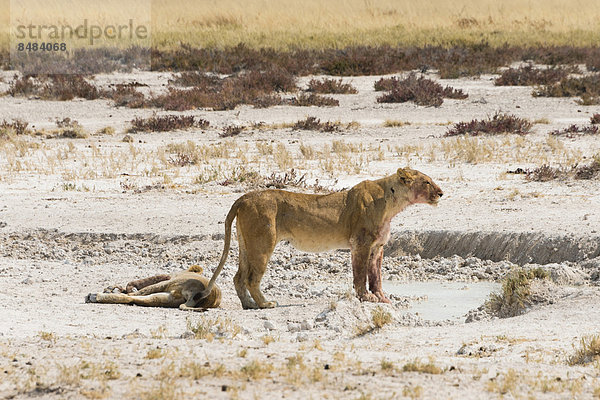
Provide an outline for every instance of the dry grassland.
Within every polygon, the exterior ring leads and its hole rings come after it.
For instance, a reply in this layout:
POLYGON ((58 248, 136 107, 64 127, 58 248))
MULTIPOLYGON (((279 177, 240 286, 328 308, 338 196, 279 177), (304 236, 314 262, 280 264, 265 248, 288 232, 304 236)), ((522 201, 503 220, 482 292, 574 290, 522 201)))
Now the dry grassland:
MULTIPOLYGON (((311 0, 300 2, 285 0, 274 2, 262 0, 235 1, 231 0, 170 2, 165 0, 151 1, 153 46, 163 49, 177 47, 184 42, 194 46, 221 47, 244 43, 252 47, 269 47, 278 49, 299 48, 339 48, 358 45, 404 44, 417 46, 471 44, 486 41, 495 47, 507 43, 513 45, 596 45, 600 27, 597 22, 600 16, 600 3, 594 0, 583 0, 576 2, 533 0, 525 2, 517 0, 496 1, 492 0, 461 0, 453 2, 438 0, 424 2, 381 0, 334 0, 326 2, 311 0)), ((58 22, 70 17, 80 17, 81 12, 72 11, 72 16, 60 8, 71 9, 70 2, 51 0, 31 9, 40 10, 49 22, 58 22)), ((110 21, 111 13, 122 14, 122 3, 109 3, 97 18, 110 21)), ((8 0, 1 0, 0 5, 0 25, 8 27, 8 0)), ((6 45, 8 34, 5 27, 0 42, 6 45)))

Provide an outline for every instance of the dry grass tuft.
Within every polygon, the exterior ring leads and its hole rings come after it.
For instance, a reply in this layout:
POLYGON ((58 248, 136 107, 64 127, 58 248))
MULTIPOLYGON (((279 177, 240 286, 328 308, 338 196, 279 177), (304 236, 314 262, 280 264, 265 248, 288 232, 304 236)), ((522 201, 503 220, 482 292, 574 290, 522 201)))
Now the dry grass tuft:
POLYGON ((431 374, 441 374, 445 371, 443 369, 435 365, 434 360, 430 358, 426 364, 417 359, 405 364, 402 368, 402 371, 407 372, 415 372, 431 374))
POLYGON ((252 380, 261 379, 268 377, 270 373, 274 370, 274 366, 269 363, 264 363, 257 360, 252 360, 247 364, 243 366, 240 370, 241 374, 248 380, 252 380))
POLYGON ((444 87, 438 83, 421 76, 417 78, 417 74, 411 73, 408 77, 402 80, 398 78, 383 78, 375 83, 375 90, 389 90, 389 93, 377 98, 378 103, 401 103, 411 101, 418 105, 439 107, 443 102, 443 98, 464 99, 469 96, 459 89, 455 89, 449 86, 444 87))
POLYGON ((496 113, 491 119, 481 120, 474 119, 469 122, 461 122, 457 123, 445 133, 446 137, 462 135, 478 136, 482 134, 489 135, 512 133, 520 135, 525 135, 529 133, 532 127, 532 123, 529 120, 512 115, 501 113, 496 113))
POLYGON ((575 348, 575 352, 568 360, 568 365, 576 365, 587 364, 596 360, 600 359, 600 335, 589 335, 581 338, 579 348, 575 348))
POLYGON ((378 306, 372 310, 371 323, 367 324, 360 324, 355 327, 355 337, 363 336, 371 332, 378 331, 384 326, 392 322, 392 317, 391 313, 380 306, 378 306))
POLYGON ((358 93, 357 89, 350 84, 346 83, 343 83, 342 79, 337 80, 333 79, 325 78, 321 80, 311 79, 308 84, 308 91, 311 92, 323 94, 354 94, 358 93))
POLYGON ((386 127, 400 127, 404 126, 411 125, 411 123, 407 121, 396 120, 392 120, 388 119, 386 121, 385 119, 383 126, 386 127))
POLYGON ((486 307, 492 312, 502 318, 513 317, 521 314, 529 304, 530 290, 531 281, 535 279, 546 279, 550 276, 547 271, 541 268, 525 269, 520 267, 512 270, 503 278, 501 293, 492 293, 489 300, 486 303, 486 307))

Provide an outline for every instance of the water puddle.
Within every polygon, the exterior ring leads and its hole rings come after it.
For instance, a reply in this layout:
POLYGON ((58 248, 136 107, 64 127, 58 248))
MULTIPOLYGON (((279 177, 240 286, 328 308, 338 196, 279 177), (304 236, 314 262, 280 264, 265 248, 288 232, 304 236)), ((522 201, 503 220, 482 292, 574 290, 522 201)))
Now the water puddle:
POLYGON ((426 320, 439 321, 448 320, 462 320, 462 317, 470 310, 479 307, 488 297, 491 292, 499 291, 501 286, 500 284, 492 282, 475 282, 471 283, 461 282, 423 282, 399 283, 388 281, 383 283, 384 292, 401 296, 428 296, 422 300, 413 301, 409 311, 417 314, 422 318, 426 320))

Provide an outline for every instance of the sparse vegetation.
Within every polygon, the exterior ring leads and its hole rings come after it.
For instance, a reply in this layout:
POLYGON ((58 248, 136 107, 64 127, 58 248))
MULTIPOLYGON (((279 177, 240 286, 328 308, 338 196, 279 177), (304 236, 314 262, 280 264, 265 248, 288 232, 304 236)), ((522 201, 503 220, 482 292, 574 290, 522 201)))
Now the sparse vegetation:
POLYGON ((510 68, 504 71, 493 83, 497 86, 522 86, 545 85, 550 85, 556 83, 565 78, 571 72, 578 72, 572 68, 568 69, 564 67, 536 68, 530 64, 516 68, 510 68))
POLYGON ((600 124, 600 113, 594 113, 590 119, 590 123, 593 124, 600 124))
POLYGON ((461 122, 457 123, 445 133, 445 137, 461 135, 468 135, 472 136, 487 135, 510 133, 521 135, 529 134, 532 127, 532 123, 526 119, 517 117, 513 115, 501 113, 496 113, 491 119, 481 120, 473 120, 469 122, 461 122))
POLYGON ((257 360, 253 360, 248 363, 242 367, 240 371, 245 378, 249 380, 254 380, 266 378, 274 369, 273 365, 267 362, 261 362, 257 360))
POLYGON ((580 126, 573 124, 566 128, 559 130, 554 130, 548 133, 553 136, 560 136, 569 138, 573 138, 582 136, 587 135, 594 135, 599 134, 600 130, 596 125, 580 126))
POLYGON ((49 100, 60 100, 62 101, 71 100, 76 97, 84 98, 88 100, 98 99, 101 95, 100 91, 93 85, 86 81, 84 77, 80 75, 24 75, 20 77, 15 76, 8 91, 11 96, 36 96, 42 99, 49 100))
POLYGON ((221 134, 219 135, 222 137, 229 137, 236 136, 243 132, 246 128, 245 126, 237 125, 229 125, 224 127, 221 134))
POLYGON ((106 126, 106 127, 99 129, 97 133, 100 134, 111 135, 115 134, 115 130, 114 128, 110 126, 106 126))
POLYGON ((259 108, 282 104, 283 100, 278 96, 274 95, 275 92, 288 92, 297 90, 294 76, 284 69, 275 65, 271 65, 265 69, 252 69, 244 73, 235 74, 223 79, 198 73, 184 73, 173 81, 178 84, 195 84, 191 88, 179 89, 170 87, 167 93, 154 98, 149 102, 154 106, 168 110, 183 111, 196 108, 209 108, 215 110, 230 110, 241 104, 249 104, 259 108))
POLYGON ((589 335, 587 336, 583 336, 580 340, 579 347, 574 347, 575 351, 573 355, 569 357, 568 361, 569 365, 574 365, 587 364, 594 361, 600 359, 600 335, 589 335))
POLYGON ((396 120, 392 120, 388 119, 386 121, 385 119, 383 126, 386 127, 400 127, 404 126, 411 125, 411 123, 407 121, 396 120))
POLYGON ((347 83, 343 83, 342 79, 337 80, 333 79, 325 78, 321 80, 311 79, 308 84, 308 91, 311 92, 323 94, 355 94, 359 92, 351 84, 347 83))
POLYGON ((287 101, 287 104, 294 106, 307 106, 328 107, 339 106, 339 101, 333 98, 312 93, 308 94, 302 93, 287 101))
POLYGON ((51 131, 46 137, 53 138, 66 138, 83 139, 88 137, 88 132, 83 129, 79 122, 68 117, 66 117, 60 120, 58 118, 55 122, 58 129, 51 131))
POLYGON ((328 121, 323 123, 319 119, 315 117, 310 116, 305 119, 297 121, 292 127, 292 129, 297 130, 316 130, 324 132, 332 132, 339 131, 341 124, 338 122, 332 122, 328 121))
POLYGON ((31 134, 32 132, 27 128, 29 124, 25 121, 18 119, 14 119, 11 123, 4 120, 0 124, 0 137, 12 135, 12 134, 17 135, 31 134))
POLYGON ((147 119, 137 117, 131 121, 131 127, 128 131, 129 133, 146 132, 166 132, 176 130, 182 130, 192 128, 207 129, 211 123, 203 119, 198 119, 194 116, 174 115, 167 115, 159 116, 155 115, 147 119))
POLYGON ((486 307, 494 314, 504 318, 520 315, 530 303, 529 299, 531 292, 531 282, 535 279, 546 279, 550 276, 547 271, 541 268, 526 269, 519 267, 510 271, 502 280, 502 289, 501 293, 492 293, 489 299, 486 303, 486 307))
POLYGON ((581 180, 586 180, 593 179, 600 176, 600 155, 597 155, 590 163, 582 165, 576 165, 569 167, 553 167, 547 164, 526 171, 526 179, 532 181, 545 182, 555 180, 566 180, 571 178, 581 180))
POLYGON ((532 95, 539 97, 580 97, 579 104, 584 105, 591 105, 600 104, 600 74, 587 75, 589 76, 573 78, 565 78, 556 84, 543 86, 534 91, 532 95))
POLYGON ((195 339, 206 339, 210 341, 215 337, 226 337, 233 338, 241 332, 241 327, 228 318, 216 317, 212 318, 203 316, 194 323, 191 319, 187 319, 187 329, 194 334, 195 339))
POLYGON ((415 372, 431 374, 441 374, 445 371, 436 365, 435 365, 434 361, 431 357, 426 364, 418 359, 416 359, 407 363, 402 367, 402 371, 407 372, 415 372))

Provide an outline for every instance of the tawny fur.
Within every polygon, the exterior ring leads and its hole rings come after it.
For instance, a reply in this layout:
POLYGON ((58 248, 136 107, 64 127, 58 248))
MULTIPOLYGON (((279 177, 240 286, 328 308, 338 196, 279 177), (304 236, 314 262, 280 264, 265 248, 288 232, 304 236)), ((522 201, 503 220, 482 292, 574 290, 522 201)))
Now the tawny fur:
POLYGON ((366 180, 347 190, 325 195, 296 193, 279 190, 268 190, 251 192, 244 195, 235 202, 227 215, 225 223, 225 243, 220 262, 205 291, 195 296, 197 300, 209 294, 226 261, 230 247, 232 222, 237 218, 237 231, 239 246, 239 267, 234 279, 236 291, 244 308, 269 308, 277 306, 276 302, 266 300, 260 290, 261 280, 276 244, 281 241, 287 241, 302 251, 317 252, 341 248, 351 248, 354 287, 359 298, 364 301, 389 302, 382 291, 381 276, 381 265, 383 254, 383 246, 389 239, 391 219, 410 204, 423 203, 436 205, 443 192, 428 176, 416 170, 399 168, 395 174, 373 181, 366 180), (366 286, 368 280, 368 292, 366 286))
POLYGON ((215 308, 219 306, 221 301, 221 290, 216 286, 212 286, 208 296, 201 299, 194 300, 195 295, 204 291, 208 285, 208 279, 201 274, 202 270, 199 266, 192 266, 189 270, 170 275, 159 275, 130 282, 127 286, 128 289, 135 287, 139 291, 124 293, 91 293, 86 296, 85 302, 119 304, 133 304, 142 306, 157 307, 180 308, 186 310, 202 311, 208 308, 215 308))

